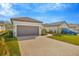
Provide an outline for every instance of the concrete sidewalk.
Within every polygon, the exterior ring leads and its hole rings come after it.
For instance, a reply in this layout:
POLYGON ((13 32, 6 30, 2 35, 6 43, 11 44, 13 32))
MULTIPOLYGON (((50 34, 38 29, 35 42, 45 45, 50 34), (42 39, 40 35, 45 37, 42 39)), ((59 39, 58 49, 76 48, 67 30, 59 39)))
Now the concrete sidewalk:
POLYGON ((21 39, 19 38, 18 40, 20 48, 21 54, 23 56, 79 56, 79 46, 77 46, 63 42, 55 40, 54 39, 48 38, 45 36, 40 36, 38 37, 34 37, 29 40, 30 39, 25 38, 24 41, 21 37, 21 39), (20 39, 20 40, 19 41, 19 39, 20 39))

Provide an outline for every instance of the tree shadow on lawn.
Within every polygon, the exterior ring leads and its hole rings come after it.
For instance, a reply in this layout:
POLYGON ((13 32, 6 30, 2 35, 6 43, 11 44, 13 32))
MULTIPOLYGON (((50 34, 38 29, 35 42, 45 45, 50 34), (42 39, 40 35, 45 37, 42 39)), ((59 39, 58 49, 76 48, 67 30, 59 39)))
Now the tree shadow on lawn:
POLYGON ((17 41, 17 38, 15 37, 11 38, 5 38, 5 42, 12 41, 17 41))

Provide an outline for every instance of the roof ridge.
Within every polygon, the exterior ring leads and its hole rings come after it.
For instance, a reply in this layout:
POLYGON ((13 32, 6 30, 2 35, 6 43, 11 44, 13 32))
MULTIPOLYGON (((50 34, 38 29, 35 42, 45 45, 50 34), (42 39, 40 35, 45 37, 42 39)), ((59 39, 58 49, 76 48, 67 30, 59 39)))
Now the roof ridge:
POLYGON ((22 21, 22 20, 24 21, 27 21, 25 20, 26 18, 28 22, 29 21, 34 22, 38 22, 43 23, 39 20, 38 20, 28 17, 18 17, 14 18, 10 18, 18 21, 18 19, 22 21))

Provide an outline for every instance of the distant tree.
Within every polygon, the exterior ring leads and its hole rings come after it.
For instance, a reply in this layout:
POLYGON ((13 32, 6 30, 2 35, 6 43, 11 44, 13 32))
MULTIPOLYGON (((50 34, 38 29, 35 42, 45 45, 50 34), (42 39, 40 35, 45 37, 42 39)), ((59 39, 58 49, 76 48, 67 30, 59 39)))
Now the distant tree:
POLYGON ((12 30, 13 26, 11 23, 12 22, 6 21, 5 24, 5 29, 8 30, 12 30))

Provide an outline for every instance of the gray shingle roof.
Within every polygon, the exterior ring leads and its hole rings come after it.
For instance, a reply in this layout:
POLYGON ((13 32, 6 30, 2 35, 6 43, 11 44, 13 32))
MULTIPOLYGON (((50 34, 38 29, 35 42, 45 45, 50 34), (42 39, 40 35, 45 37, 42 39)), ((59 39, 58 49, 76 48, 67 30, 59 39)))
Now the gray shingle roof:
POLYGON ((29 17, 18 17, 14 18, 11 18, 11 20, 20 21, 28 22, 32 22, 43 23, 41 21, 33 19, 29 17))
POLYGON ((2 21, 0 21, 0 25, 3 25, 5 23, 2 21))
POLYGON ((52 23, 44 24, 44 26, 55 26, 60 25, 64 23, 68 24, 64 21, 59 21, 61 22, 56 22, 52 23))

